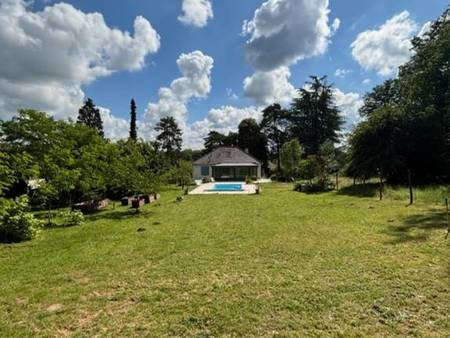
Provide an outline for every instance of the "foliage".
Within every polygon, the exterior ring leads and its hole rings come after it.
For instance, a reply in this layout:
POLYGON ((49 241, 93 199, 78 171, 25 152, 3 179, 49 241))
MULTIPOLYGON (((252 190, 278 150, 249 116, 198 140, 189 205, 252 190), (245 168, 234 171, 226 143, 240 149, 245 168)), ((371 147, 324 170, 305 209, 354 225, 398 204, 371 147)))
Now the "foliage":
POLYGON ((318 174, 320 170, 316 157, 317 156, 311 155, 306 158, 307 159, 302 159, 299 163, 298 173, 300 178, 306 180, 312 181, 318 174))
POLYGON ((33 214, 28 211, 28 200, 27 196, 22 196, 14 200, 10 200, 0 199, 0 242, 12 243, 30 240, 36 236, 41 226, 41 221, 35 218, 33 214))
POLYGON ((137 135, 136 116, 136 108, 137 110, 136 104, 134 99, 132 99, 130 103, 130 134, 129 136, 130 140, 136 141, 137 139, 137 135))
POLYGON ((265 135, 261 132, 260 127, 256 121, 256 120, 252 118, 248 118, 241 121, 238 127, 238 143, 239 147, 262 162, 263 168, 267 168, 267 141, 265 135))
POLYGON ((78 226, 84 223, 85 219, 85 218, 82 212, 78 210, 63 210, 58 213, 58 216, 62 218, 63 220, 64 226, 78 226))
POLYGON ((400 100, 400 89, 398 80, 389 79, 382 84, 374 87, 371 91, 364 96, 364 103, 360 110, 360 115, 363 117, 368 117, 376 110, 382 107, 399 104, 400 100))
POLYGON ((350 137, 349 164, 346 172, 355 177, 369 177, 381 175, 392 182, 406 182, 408 169, 411 173, 415 184, 450 180, 450 62, 448 56, 450 52, 450 7, 431 26, 430 30, 421 36, 413 39, 413 53, 410 61, 400 68, 398 79, 388 81, 367 94, 361 112, 367 119, 359 124, 350 137))
POLYGON ((340 113, 334 102, 332 86, 328 84, 326 76, 321 78, 312 76, 311 81, 307 83, 305 87, 299 90, 299 97, 295 98, 288 116, 289 124, 289 128, 291 136, 298 138, 307 155, 315 155, 320 151, 320 146, 328 140, 336 144, 339 140, 339 133, 343 124, 343 118, 340 113))
POLYGON ((159 133, 156 139, 157 148, 169 153, 172 153, 176 151, 180 151, 182 146, 182 132, 174 118, 170 116, 161 118, 154 129, 159 133))
POLYGON ((299 175, 299 168, 303 153, 303 150, 298 140, 294 139, 288 142, 287 142, 282 146, 281 151, 281 161, 283 170, 286 175, 293 178, 297 178, 299 175))
POLYGON ((83 105, 79 110, 77 122, 84 124, 89 127, 97 131, 100 136, 104 137, 103 127, 103 123, 100 115, 100 111, 95 105, 92 99, 88 98, 83 105))
POLYGON ((263 115, 262 120, 260 124, 261 132, 265 135, 268 142, 268 150, 271 156, 271 158, 276 160, 277 166, 277 172, 280 173, 281 169, 281 157, 280 159, 281 148, 283 144, 287 139, 287 119, 286 121, 287 114, 285 110, 278 104, 274 104, 267 107, 262 111, 263 115))

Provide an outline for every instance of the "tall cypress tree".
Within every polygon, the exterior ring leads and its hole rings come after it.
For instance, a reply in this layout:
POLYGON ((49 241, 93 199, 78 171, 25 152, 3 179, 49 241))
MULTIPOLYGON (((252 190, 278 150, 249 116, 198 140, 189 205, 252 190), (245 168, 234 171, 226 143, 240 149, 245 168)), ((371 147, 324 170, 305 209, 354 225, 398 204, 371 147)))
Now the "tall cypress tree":
POLYGON ((99 135, 104 136, 103 128, 103 124, 101 118, 99 109, 95 105, 92 99, 88 98, 83 106, 79 110, 78 118, 76 123, 82 123, 98 131, 99 135))
POLYGON ((131 110, 130 115, 130 140, 136 141, 137 139, 137 135, 136 116, 136 104, 134 99, 132 99, 131 102, 130 106, 131 110))

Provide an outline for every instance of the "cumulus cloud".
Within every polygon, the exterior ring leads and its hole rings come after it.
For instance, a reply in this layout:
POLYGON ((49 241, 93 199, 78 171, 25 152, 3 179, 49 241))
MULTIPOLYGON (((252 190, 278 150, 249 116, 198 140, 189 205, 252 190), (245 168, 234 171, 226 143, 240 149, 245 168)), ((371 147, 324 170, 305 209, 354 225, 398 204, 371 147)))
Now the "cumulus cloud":
POLYGON ((141 69, 145 64, 146 56, 157 51, 160 46, 160 37, 144 17, 136 17, 134 24, 134 35, 120 30, 108 27, 101 13, 85 13, 76 9, 71 4, 61 3, 45 7, 41 12, 33 12, 29 7, 29 3, 22 0, 1 0, 0 5, 0 63, 0 117, 6 117, 20 108, 26 107, 44 110, 59 117, 75 117, 84 97, 82 86, 91 82, 98 78, 123 70, 131 71, 141 69))
POLYGON ((130 126, 128 121, 122 118, 113 116, 109 108, 99 107, 101 117, 103 124, 105 135, 108 139, 114 140, 125 139, 129 137, 129 128, 130 126))
POLYGON ((341 22, 339 18, 335 18, 331 26, 332 32, 332 34, 335 34, 338 30, 340 27, 341 22))
POLYGON ((267 71, 294 64, 299 60, 324 53, 327 48, 331 34, 331 30, 328 23, 330 10, 328 0, 319 0, 315 1, 305 0, 267 0, 255 12, 252 20, 244 22, 242 34, 250 37, 246 45, 246 56, 251 65, 258 70, 267 71))
POLYGON ((237 131, 238 126, 241 121, 246 118, 255 118, 258 122, 261 118, 261 108, 253 106, 241 108, 230 106, 223 106, 219 108, 214 108, 210 110, 205 118, 192 124, 188 128, 184 138, 184 141, 187 147, 194 149, 201 149, 203 146, 203 140, 211 130, 214 130, 227 135, 230 131, 237 131))
POLYGON ((347 75, 353 72, 352 70, 346 69, 337 69, 335 72, 335 76, 338 77, 343 78, 347 75))
POLYGON ((187 25, 191 25, 199 28, 204 27, 207 25, 208 20, 213 18, 213 13, 212 4, 210 0, 183 0, 182 7, 183 14, 178 17, 179 21, 187 25))
POLYGON ((365 31, 359 34, 356 39, 351 45, 353 58, 366 70, 373 70, 383 76, 391 76, 396 74, 398 67, 407 62, 411 55, 411 39, 418 30, 417 23, 411 19, 408 11, 404 11, 399 14, 394 16, 377 29, 365 31))
POLYGON ((353 92, 345 93, 336 87, 333 91, 334 91, 335 104, 339 108, 346 120, 347 125, 355 123, 359 118, 359 110, 363 104, 363 100, 360 94, 353 92))
POLYGON ((282 104, 286 104, 292 101, 292 100, 297 94, 297 92, 293 85, 289 82, 291 75, 290 71, 288 67, 280 67, 280 68, 267 72, 261 71, 257 71, 250 77, 245 78, 244 83, 244 91, 246 96, 254 99, 257 104, 264 105, 268 105, 276 102, 282 104))
POLYGON ((211 73, 214 61, 212 57, 204 54, 200 51, 195 51, 188 54, 181 54, 177 60, 177 64, 182 76, 174 80, 169 87, 160 88, 159 93, 159 101, 154 103, 149 103, 146 112, 146 116, 155 124, 160 118, 168 116, 173 116, 180 124, 184 124, 186 120, 187 110, 187 105, 192 98, 205 98, 211 90, 211 73))

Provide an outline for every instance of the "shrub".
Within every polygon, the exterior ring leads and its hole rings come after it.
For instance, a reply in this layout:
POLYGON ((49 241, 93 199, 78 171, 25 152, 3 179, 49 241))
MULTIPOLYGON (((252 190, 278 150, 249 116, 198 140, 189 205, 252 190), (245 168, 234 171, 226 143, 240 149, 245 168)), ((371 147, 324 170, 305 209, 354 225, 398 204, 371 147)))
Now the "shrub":
POLYGON ((0 242, 14 243, 33 239, 35 237, 42 225, 42 222, 34 217, 32 213, 28 212, 28 196, 21 196, 14 201, 10 200, 2 200, 2 210, 0 216, 0 242))
POLYGON ((211 183, 212 181, 211 177, 207 176, 206 176, 202 178, 202 183, 211 183))
POLYGON ((248 175, 245 179, 245 183, 248 184, 252 184, 253 182, 252 178, 249 176, 248 175))
POLYGON ((74 211, 68 210, 63 211, 59 212, 59 217, 63 218, 64 226, 76 226, 81 225, 84 221, 85 220, 84 216, 82 212, 78 210, 72 210, 74 211))
POLYGON ((315 193, 328 191, 333 189, 333 184, 330 182, 326 180, 318 180, 320 181, 314 183, 310 182, 306 183, 299 182, 295 183, 294 187, 294 191, 309 193, 315 193))

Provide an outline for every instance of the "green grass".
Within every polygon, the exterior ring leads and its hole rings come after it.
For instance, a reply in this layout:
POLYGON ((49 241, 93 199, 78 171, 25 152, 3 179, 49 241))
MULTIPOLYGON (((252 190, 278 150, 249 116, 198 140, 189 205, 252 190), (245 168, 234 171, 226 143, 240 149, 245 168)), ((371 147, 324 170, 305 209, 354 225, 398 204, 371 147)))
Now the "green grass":
POLYGON ((181 204, 174 201, 180 190, 164 191, 160 203, 145 207, 138 216, 122 207, 91 216, 83 226, 48 229, 33 241, 15 245, 0 245, 0 337, 44 336, 136 336, 173 336, 214 337, 253 336, 257 337, 328 336, 352 337, 367 336, 429 336, 441 337, 450 335, 450 240, 445 240, 445 214, 442 206, 428 200, 407 207, 408 195, 400 193, 400 200, 393 192, 380 202, 374 197, 355 196, 355 189, 348 188, 341 192, 308 195, 291 191, 291 185, 273 184, 264 186, 263 194, 258 196, 188 196, 181 204))

